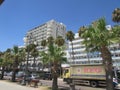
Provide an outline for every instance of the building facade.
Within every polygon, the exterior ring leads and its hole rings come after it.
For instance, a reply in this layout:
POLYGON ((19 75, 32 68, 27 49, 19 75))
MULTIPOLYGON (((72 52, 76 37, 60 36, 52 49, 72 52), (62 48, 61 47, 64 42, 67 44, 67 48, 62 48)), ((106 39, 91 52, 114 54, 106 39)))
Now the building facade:
MULTIPOLYGON (((80 38, 77 32, 75 35, 75 40, 73 40, 73 49, 74 57, 73 59, 72 49, 71 42, 68 43, 68 51, 67 55, 69 64, 98 64, 102 63, 102 60, 101 53, 97 51, 95 52, 90 52, 88 51, 90 50, 86 51, 85 44, 84 46, 81 42, 84 40, 80 38)), ((118 44, 113 44, 109 46, 109 51, 110 49, 112 57, 113 61, 113 66, 117 66, 119 69, 120 65, 120 45, 118 44)))
MULTIPOLYGON (((66 30, 66 26, 62 23, 56 22, 55 20, 51 20, 43 24, 32 29, 28 31, 25 37, 27 38, 27 42, 25 42, 25 45, 28 45, 32 43, 37 42, 37 49, 40 51, 46 50, 46 48, 43 48, 41 45, 41 41, 43 40, 47 40, 47 38, 51 36, 55 39, 56 39, 56 37, 60 36, 64 37, 62 38, 65 39, 66 30)), ((42 64, 40 62, 40 57, 36 58, 36 63, 38 66, 42 66, 42 64)), ((34 58, 30 57, 28 62, 29 64, 33 64, 33 59, 34 58)))

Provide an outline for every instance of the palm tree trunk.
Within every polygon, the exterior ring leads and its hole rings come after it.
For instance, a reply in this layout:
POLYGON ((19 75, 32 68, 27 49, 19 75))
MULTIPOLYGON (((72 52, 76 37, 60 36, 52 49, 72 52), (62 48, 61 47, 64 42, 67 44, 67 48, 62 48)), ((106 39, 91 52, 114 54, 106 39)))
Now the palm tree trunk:
POLYGON ((57 79, 57 75, 54 75, 53 77, 52 90, 58 90, 57 79))
POLYGON ((72 41, 71 40, 72 50, 72 55, 73 57, 72 58, 74 63, 75 63, 74 60, 75 59, 74 56, 73 45, 72 41))
POLYGON ((45 66, 43 63, 42 72, 44 70, 45 66))
POLYGON ((53 81, 52 86, 52 90, 58 90, 58 85, 57 80, 58 76, 57 69, 58 71, 57 64, 54 64, 52 70, 53 81))
POLYGON ((12 82, 15 82, 17 69, 18 64, 18 60, 15 59, 14 63, 13 64, 13 71, 12 78, 12 82))
POLYGON ((15 82, 16 75, 16 71, 15 66, 13 71, 12 78, 12 82, 15 82))
POLYGON ((36 67, 35 58, 34 56, 34 69, 36 72, 36 67))
POLYGON ((106 82, 107 86, 106 84, 106 90, 114 90, 113 83, 113 76, 112 65, 112 61, 111 54, 107 47, 106 46, 102 46, 101 48, 101 52, 103 60, 103 63, 105 67, 106 75, 106 82))
POLYGON ((3 65, 2 67, 2 71, 0 79, 3 79, 5 67, 3 65))

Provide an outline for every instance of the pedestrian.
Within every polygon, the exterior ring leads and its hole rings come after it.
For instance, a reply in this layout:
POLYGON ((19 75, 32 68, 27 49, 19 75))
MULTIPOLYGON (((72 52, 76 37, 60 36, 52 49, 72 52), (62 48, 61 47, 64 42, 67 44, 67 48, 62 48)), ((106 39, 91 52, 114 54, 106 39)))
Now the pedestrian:
POLYGON ((118 84, 117 79, 115 78, 113 78, 113 85, 115 88, 118 84))

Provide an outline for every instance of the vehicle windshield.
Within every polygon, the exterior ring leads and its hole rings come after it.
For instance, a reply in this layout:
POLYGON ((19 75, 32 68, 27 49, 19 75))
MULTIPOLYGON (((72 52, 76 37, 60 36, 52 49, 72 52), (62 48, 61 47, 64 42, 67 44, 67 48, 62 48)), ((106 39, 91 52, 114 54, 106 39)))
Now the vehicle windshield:
POLYGON ((65 69, 63 73, 64 75, 69 72, 69 69, 65 69))

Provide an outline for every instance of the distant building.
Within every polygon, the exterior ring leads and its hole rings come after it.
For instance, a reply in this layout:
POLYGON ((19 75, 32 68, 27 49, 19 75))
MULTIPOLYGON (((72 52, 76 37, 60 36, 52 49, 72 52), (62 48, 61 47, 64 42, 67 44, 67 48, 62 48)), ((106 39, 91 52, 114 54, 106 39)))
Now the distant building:
MULTIPOLYGON (((47 49, 48 48, 43 48, 41 45, 41 41, 46 39, 51 36, 52 36, 55 40, 57 36, 62 36, 64 40, 66 36, 65 33, 66 35, 66 26, 62 23, 56 22, 55 20, 51 20, 47 22, 30 30, 27 32, 25 37, 27 37, 28 41, 24 44, 27 45, 33 43, 35 42, 33 41, 36 41, 38 45, 37 49, 40 51, 46 51, 47 49)), ((75 40, 73 40, 73 46, 74 58, 73 60, 72 49, 71 42, 68 42, 66 45, 68 49, 64 51, 68 54, 66 56, 68 60, 68 62, 69 63, 67 64, 63 64, 62 67, 67 67, 69 66, 68 64, 73 64, 77 65, 78 64, 101 64, 102 62, 102 60, 101 53, 97 51, 95 52, 91 52, 88 50, 87 52, 85 49, 85 45, 82 44, 83 39, 79 37, 78 33, 76 33, 75 36, 75 40)), ((118 66, 116 67, 120 68, 120 44, 113 44, 109 46, 109 51, 110 49, 112 57, 113 61, 113 66, 118 66)), ((42 63, 40 61, 41 58, 39 56, 36 60, 36 66, 37 70, 41 70, 39 69, 42 68, 42 63)), ((33 58, 30 57, 28 62, 30 66, 31 68, 33 63, 33 58)), ((105 27, 109 30, 111 29, 111 26, 109 25, 105 27)))
MULTIPOLYGON (((47 38, 51 36, 55 39, 56 39, 56 37, 60 36, 64 37, 62 38, 65 39, 66 30, 66 26, 62 23, 56 22, 55 20, 51 20, 43 24, 41 24, 41 25, 34 28, 28 31, 25 37, 27 37, 27 42, 25 44, 27 45, 33 43, 35 42, 33 41, 37 42, 38 45, 37 48, 40 52, 41 51, 46 50, 46 48, 44 48, 41 46, 41 42, 42 40, 46 40, 47 38)), ((37 64, 39 66, 41 66, 40 60, 40 56, 39 58, 38 56, 37 61, 38 59, 37 64)), ((33 58, 28 59, 31 60, 28 62, 32 64, 33 62, 33 58)))
POLYGON ((91 53, 88 51, 89 52, 85 51, 85 45, 82 44, 83 39, 80 38, 77 32, 75 35, 75 40, 73 40, 73 48, 74 58, 73 60, 72 49, 71 42, 69 42, 68 48, 69 46, 68 55, 68 59, 70 64, 88 64, 89 62, 92 63, 101 63, 102 58, 100 57, 100 53, 98 52, 91 53))
MULTIPOLYGON (((90 64, 88 63, 93 64, 102 63, 102 60, 101 53, 97 51, 95 52, 89 52, 89 50, 87 51, 85 51, 85 44, 84 46, 81 42, 84 40, 80 38, 77 32, 75 35, 75 40, 73 40, 73 46, 74 58, 73 60, 72 49, 71 42, 68 43, 68 48, 69 46, 68 50, 68 54, 67 52, 68 56, 67 54, 68 60, 68 62, 71 64, 90 64)), ((113 66, 115 66, 120 67, 120 44, 113 44, 109 46, 109 49, 111 52, 112 57, 113 61, 113 66)))

